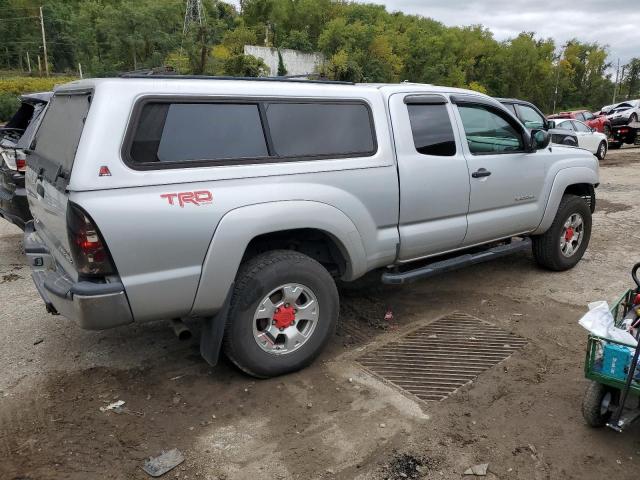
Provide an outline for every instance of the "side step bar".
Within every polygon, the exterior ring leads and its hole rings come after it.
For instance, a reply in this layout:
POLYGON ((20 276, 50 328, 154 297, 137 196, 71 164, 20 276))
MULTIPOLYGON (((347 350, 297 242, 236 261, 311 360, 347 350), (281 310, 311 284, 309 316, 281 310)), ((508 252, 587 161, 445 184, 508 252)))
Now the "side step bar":
POLYGON ((382 274, 381 280, 383 284, 393 284, 395 285, 409 283, 461 268, 467 266, 480 263, 531 248, 531 238, 526 238, 520 241, 513 241, 507 244, 501 245, 479 252, 471 254, 466 254, 433 263, 411 270, 403 272, 386 272, 382 274))

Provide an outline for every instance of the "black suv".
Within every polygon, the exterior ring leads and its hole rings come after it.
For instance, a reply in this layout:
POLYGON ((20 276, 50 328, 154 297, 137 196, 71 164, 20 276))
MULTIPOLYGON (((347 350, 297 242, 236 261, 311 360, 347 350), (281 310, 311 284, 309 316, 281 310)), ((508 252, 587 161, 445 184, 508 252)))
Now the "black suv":
POLYGON ((578 147, 578 140, 575 132, 567 129, 553 128, 553 124, 549 122, 539 108, 529 102, 517 99, 501 98, 496 98, 529 129, 537 128, 547 130, 551 135, 552 143, 568 146, 578 147))
POLYGON ((52 93, 46 92, 25 95, 21 96, 21 105, 11 119, 4 127, 0 127, 0 217, 5 219, 23 229, 26 222, 31 219, 25 188, 26 152, 30 146, 52 93))

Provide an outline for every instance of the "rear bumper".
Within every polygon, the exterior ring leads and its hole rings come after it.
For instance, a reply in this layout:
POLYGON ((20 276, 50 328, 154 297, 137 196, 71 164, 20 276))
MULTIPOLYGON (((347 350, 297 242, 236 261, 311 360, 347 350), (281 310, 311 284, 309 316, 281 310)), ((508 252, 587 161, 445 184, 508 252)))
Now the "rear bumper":
POLYGON ((32 219, 29 208, 26 193, 24 186, 24 174, 12 172, 5 169, 0 169, 0 216, 24 230, 26 222, 32 219))
POLYGON ((123 284, 118 281, 112 281, 108 283, 99 283, 88 281, 81 281, 75 282, 57 263, 37 233, 33 229, 33 222, 28 222, 25 229, 25 251, 32 270, 32 275, 35 285, 49 312, 53 314, 61 314, 77 323, 81 328, 91 330, 104 330, 134 322, 123 284))

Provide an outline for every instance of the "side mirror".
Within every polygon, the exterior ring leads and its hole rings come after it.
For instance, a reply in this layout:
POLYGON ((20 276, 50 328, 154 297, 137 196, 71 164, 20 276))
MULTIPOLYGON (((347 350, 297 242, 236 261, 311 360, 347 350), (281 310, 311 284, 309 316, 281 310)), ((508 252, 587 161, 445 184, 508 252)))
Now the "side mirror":
POLYGON ((556 125, 554 120, 547 120, 547 126, 549 129, 553 129, 556 128, 556 125))
POLYGON ((590 131, 593 132, 591 133, 596 132, 596 129, 592 127, 591 129, 590 127, 590 131))
POLYGON ((530 146, 529 151, 534 152, 538 150, 546 148, 550 143, 551 139, 551 135, 545 130, 539 129, 533 129, 530 133, 530 146))

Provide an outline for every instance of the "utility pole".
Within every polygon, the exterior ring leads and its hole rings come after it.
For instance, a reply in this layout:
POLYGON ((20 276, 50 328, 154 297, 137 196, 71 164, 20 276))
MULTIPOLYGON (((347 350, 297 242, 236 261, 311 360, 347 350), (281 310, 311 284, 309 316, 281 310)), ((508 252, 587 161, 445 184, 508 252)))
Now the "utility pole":
POLYGON ((45 68, 46 75, 48 78, 49 74, 49 69, 47 51, 46 37, 45 32, 43 16, 43 9, 42 5, 39 9, 40 16, 41 30, 42 34, 43 48, 45 68))
POLYGON ((40 55, 37 56, 38 64, 38 68, 39 76, 42 76, 42 74, 41 59, 40 55))
MULTIPOLYGON (((620 57, 618 57, 618 66, 616 69, 616 82, 613 86, 613 98, 611 99, 611 103, 612 105, 616 103, 616 96, 618 93, 618 81, 620 78, 620 57)), ((622 74, 624 77, 624 67, 622 67, 622 74)))
POLYGON ((559 75, 560 71, 559 62, 557 66, 556 65, 557 72, 555 88, 553 106, 553 112, 551 113, 555 114, 556 112, 556 106, 558 93, 559 81, 559 75))
POLYGON ((192 24, 203 25, 204 13, 203 11, 202 0, 186 0, 186 9, 184 22, 183 29, 183 35, 185 35, 189 29, 192 24))
POLYGON ((198 36, 201 43, 200 48, 200 64, 197 71, 193 73, 203 74, 205 70, 207 57, 207 50, 204 20, 204 11, 202 3, 202 0, 186 0, 186 7, 183 30, 183 40, 192 25, 196 25, 198 29, 198 36))
POLYGON ((28 69, 29 74, 33 73, 32 72, 30 60, 29 53, 27 50, 26 55, 26 57, 28 69))

